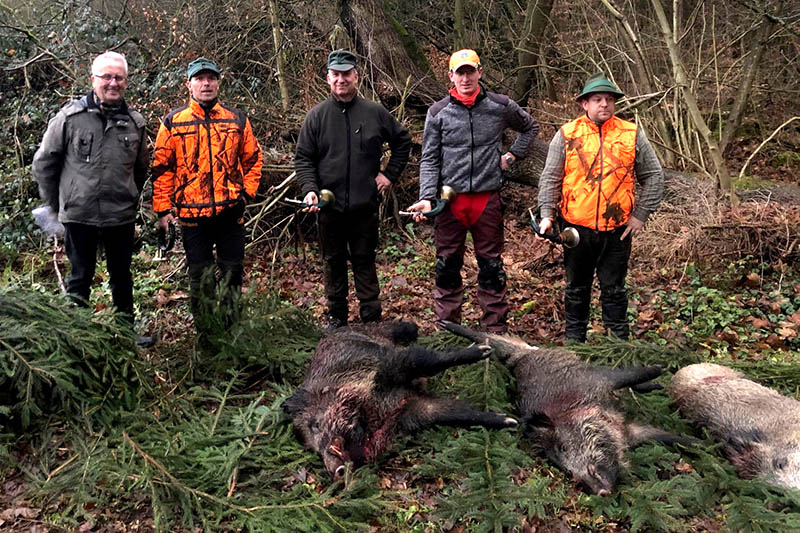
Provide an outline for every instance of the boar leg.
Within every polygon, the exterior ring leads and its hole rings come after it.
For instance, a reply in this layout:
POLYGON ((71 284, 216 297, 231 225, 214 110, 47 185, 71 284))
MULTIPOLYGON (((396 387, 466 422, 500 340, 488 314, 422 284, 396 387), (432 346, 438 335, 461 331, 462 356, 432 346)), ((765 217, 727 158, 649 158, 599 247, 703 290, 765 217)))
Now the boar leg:
POLYGON ((433 376, 453 366, 473 363, 487 358, 491 350, 487 345, 477 346, 473 345, 467 348, 449 351, 437 351, 419 346, 415 346, 399 351, 395 359, 386 363, 381 373, 381 377, 394 381, 407 382, 416 378, 433 376))
POLYGON ((658 442, 670 445, 677 444, 688 446, 698 443, 698 439, 688 436, 680 436, 661 429, 650 426, 628 423, 627 428, 631 446, 634 447, 647 442, 658 442))
POLYGON ((517 426, 516 420, 503 414, 478 411, 458 400, 419 396, 409 399, 405 407, 400 423, 403 429, 410 432, 438 425, 461 427, 481 426, 493 429, 517 426))
POLYGON ((639 386, 636 390, 640 392, 648 392, 658 387, 653 384, 646 384, 651 380, 659 376, 663 370, 661 366, 649 366, 620 368, 614 369, 604 368, 603 372, 611 379, 614 389, 618 389, 630 387, 633 388, 639 386))

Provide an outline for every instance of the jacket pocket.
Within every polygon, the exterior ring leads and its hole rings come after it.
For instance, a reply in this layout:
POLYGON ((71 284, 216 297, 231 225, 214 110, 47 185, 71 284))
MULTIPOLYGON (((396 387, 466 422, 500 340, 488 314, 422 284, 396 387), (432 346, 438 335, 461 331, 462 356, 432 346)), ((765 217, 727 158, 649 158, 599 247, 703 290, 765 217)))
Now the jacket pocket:
POLYGON ((82 162, 88 163, 91 161, 91 157, 93 140, 93 133, 88 131, 77 131, 73 138, 73 148, 75 153, 82 162))
POLYGON ((121 133, 116 136, 120 148, 119 155, 122 165, 128 167, 133 164, 137 156, 139 149, 139 136, 135 133, 121 133))

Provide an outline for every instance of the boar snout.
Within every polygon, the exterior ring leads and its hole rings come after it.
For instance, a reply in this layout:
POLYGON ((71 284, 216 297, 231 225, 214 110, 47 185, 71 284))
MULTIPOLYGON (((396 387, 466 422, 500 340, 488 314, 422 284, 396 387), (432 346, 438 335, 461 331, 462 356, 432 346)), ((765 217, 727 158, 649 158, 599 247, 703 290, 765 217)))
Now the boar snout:
POLYGON ((332 476, 335 482, 342 479, 346 471, 346 464, 352 462, 344 446, 344 441, 341 436, 335 436, 328 447, 324 450, 323 457, 323 462, 326 469, 332 476))
POLYGON ((336 468, 335 472, 333 477, 334 481, 339 481, 343 479, 346 471, 346 469, 345 465, 340 465, 340 466, 336 468))

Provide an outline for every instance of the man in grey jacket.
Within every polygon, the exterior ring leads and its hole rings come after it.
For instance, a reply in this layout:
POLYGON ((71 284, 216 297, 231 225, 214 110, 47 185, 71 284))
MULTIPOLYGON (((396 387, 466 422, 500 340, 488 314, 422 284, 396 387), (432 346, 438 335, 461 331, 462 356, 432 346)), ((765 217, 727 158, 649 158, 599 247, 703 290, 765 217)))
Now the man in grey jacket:
MULTIPOLYGON (((42 142, 34 157, 32 172, 39 185, 40 196, 58 216, 65 228, 65 247, 72 267, 66 290, 77 305, 88 306, 91 283, 94 277, 98 244, 102 243, 106 257, 113 302, 117 310, 133 323, 133 283, 130 269, 134 237, 134 224, 139 196, 146 179, 149 160, 144 118, 138 112, 128 109, 123 98, 128 78, 128 66, 123 55, 113 52, 106 52, 94 58, 91 76, 92 90, 80 99, 69 102, 50 120, 42 142)), ((152 346, 153 338, 137 335, 137 344, 144 347, 152 346)))
MULTIPOLYGON (((481 326, 490 332, 501 333, 506 332, 506 319, 509 308, 506 299, 506 277, 501 256, 504 242, 503 216, 499 190, 503 185, 502 171, 527 154, 530 144, 538 132, 538 123, 515 102, 506 96, 486 91, 479 83, 482 73, 479 57, 473 50, 464 49, 451 54, 448 76, 454 85, 449 95, 429 108, 426 119, 420 168, 420 200, 407 209, 421 213, 429 211, 440 187, 447 184, 459 194, 435 220, 435 240, 437 257, 434 296, 435 312, 438 319, 460 322, 464 288, 461 276, 467 231, 471 232, 479 270, 477 297, 482 310, 481 326), (503 147, 503 133, 508 127, 521 133, 507 152, 503 147)), ((423 220, 422 214, 416 214, 415 221, 423 220)))

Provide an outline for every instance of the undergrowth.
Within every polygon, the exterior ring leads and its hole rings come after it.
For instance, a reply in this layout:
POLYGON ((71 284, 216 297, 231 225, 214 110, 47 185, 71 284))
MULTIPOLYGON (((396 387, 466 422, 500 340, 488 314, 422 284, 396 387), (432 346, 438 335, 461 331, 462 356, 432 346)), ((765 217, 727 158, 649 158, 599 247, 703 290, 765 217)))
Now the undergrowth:
MULTIPOLYGON (((0 458, 5 478, 25 481, 25 501, 43 510, 39 518, 50 526, 72 529, 86 523, 98 525, 128 516, 156 530, 259 531, 350 531, 370 529, 380 531, 498 531, 519 528, 576 528, 595 531, 690 531, 722 528, 737 531, 780 531, 800 528, 800 495, 739 478, 712 438, 683 421, 663 392, 621 394, 621 403, 630 418, 701 439, 692 447, 646 444, 629 452, 630 468, 611 497, 584 495, 566 475, 532 452, 519 431, 440 428, 398 438, 392 450, 373 464, 348 473, 343 482, 331 482, 318 457, 300 447, 279 405, 301 381, 307 362, 321 334, 309 315, 270 294, 247 294, 240 323, 213 336, 211 353, 192 350, 190 336, 146 355, 133 349, 131 335, 107 312, 91 315, 41 291, 16 288, 1 291, 33 305, 26 315, 3 304, 0 317, 19 314, 18 325, 1 328, 0 338, 33 361, 46 356, 73 357, 73 363, 28 365, 47 372, 28 374, 63 390, 54 395, 37 385, 25 397, 25 370, 8 371, 17 356, 4 346, 0 348, 6 379, 17 396, 3 405, 4 431, 0 440, 0 458), (78 362, 100 369, 81 378, 78 362), (30 318, 47 310, 42 321, 30 318), (105 364, 92 363, 100 353, 105 364)), ((481 409, 516 414, 516 386, 509 369, 493 359, 478 364, 455 368, 429 380, 428 389, 443 396, 456 396, 481 409)), ((590 343, 573 348, 583 358, 600 365, 660 364, 666 369, 659 381, 664 386, 677 368, 707 359, 705 353, 674 342, 620 341, 594 335, 590 343)), ((770 357, 742 359, 713 358, 789 395, 798 395, 800 374, 791 351, 781 360, 770 357)), ((421 339, 421 343, 439 349, 462 346, 464 341, 443 332, 421 339)), ((695 291, 702 278, 698 275, 686 288, 695 291)), ((786 317, 792 308, 777 308, 786 317)))

